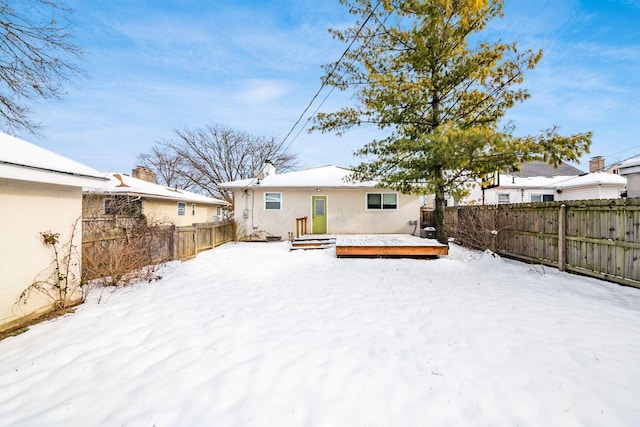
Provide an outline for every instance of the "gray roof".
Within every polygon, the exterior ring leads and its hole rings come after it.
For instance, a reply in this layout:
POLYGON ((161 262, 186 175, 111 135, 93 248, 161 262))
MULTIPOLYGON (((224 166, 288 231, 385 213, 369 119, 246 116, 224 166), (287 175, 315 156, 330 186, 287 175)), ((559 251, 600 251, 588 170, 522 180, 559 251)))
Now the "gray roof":
POLYGON ((539 161, 530 161, 522 164, 519 171, 512 172, 511 175, 519 177, 543 177, 566 176, 576 176, 585 174, 585 172, 570 165, 563 162, 559 167, 555 168, 547 163, 539 161))

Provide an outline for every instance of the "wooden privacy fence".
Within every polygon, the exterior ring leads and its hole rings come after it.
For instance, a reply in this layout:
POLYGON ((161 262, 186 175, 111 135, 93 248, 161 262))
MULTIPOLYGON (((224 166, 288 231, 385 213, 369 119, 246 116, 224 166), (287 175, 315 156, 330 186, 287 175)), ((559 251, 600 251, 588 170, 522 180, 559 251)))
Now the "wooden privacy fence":
POLYGON ((95 254, 108 252, 109 247, 122 247, 134 241, 137 246, 135 250, 143 250, 150 261, 156 263, 164 262, 172 260, 185 260, 195 257, 198 252, 212 248, 235 239, 235 224, 231 221, 193 224, 192 226, 177 227, 172 225, 166 226, 132 227, 114 227, 114 222, 100 218, 101 219, 84 219, 83 224, 83 237, 82 246, 83 258, 95 254), (130 238, 135 235, 135 239, 130 238))
POLYGON ((521 260, 554 266, 560 269, 587 275, 622 284, 640 288, 640 198, 622 199, 553 202, 487 206, 466 206, 447 208, 445 215, 446 234, 462 245, 479 249, 488 248, 499 254, 521 260))
POLYGON ((215 222, 213 223, 197 223, 190 226, 175 227, 175 259, 183 260, 195 257, 197 253, 206 250, 211 249, 224 243, 234 240, 235 236, 235 224, 232 222, 215 222))

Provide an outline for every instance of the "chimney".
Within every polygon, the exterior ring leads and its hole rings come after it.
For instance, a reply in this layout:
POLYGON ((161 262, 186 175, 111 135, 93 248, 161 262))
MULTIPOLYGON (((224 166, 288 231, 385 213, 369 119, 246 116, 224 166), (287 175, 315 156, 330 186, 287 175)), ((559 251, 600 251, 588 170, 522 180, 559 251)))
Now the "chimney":
POLYGON ((137 178, 157 185, 157 180, 156 173, 152 170, 145 167, 139 166, 132 170, 132 177, 137 178))
POLYGON ((275 175, 276 173, 276 169, 272 162, 269 160, 265 160, 263 167, 263 173, 266 178, 266 176, 275 175))
POLYGON ((602 172, 606 171, 605 170, 605 161, 604 157, 600 156, 592 157, 589 163, 589 173, 602 172))

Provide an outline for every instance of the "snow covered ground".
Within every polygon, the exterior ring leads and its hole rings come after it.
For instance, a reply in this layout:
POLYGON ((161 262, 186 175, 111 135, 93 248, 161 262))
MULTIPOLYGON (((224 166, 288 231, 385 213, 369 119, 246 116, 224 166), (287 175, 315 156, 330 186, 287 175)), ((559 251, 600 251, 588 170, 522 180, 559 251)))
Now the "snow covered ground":
POLYGON ((336 259, 333 250, 288 252, 287 242, 228 244, 201 254, 196 259, 163 267, 161 280, 115 290, 94 291, 90 299, 73 314, 31 327, 27 333, 0 342, 0 424, 4 426, 507 426, 640 426, 640 290, 506 260, 452 246, 449 256, 434 260, 386 259, 336 259))

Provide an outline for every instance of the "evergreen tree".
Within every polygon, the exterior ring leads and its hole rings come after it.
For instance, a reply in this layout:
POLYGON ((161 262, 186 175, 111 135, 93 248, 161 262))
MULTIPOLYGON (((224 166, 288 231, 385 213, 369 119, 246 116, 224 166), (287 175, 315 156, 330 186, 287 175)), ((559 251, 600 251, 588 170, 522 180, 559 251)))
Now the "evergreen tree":
POLYGON ((466 183, 497 171, 514 171, 523 161, 540 160, 556 165, 563 161, 575 161, 590 148, 591 132, 562 137, 554 126, 535 136, 515 137, 513 125, 501 125, 508 109, 530 97, 522 86, 525 71, 533 69, 542 57, 542 51, 519 51, 516 44, 483 40, 482 33, 490 20, 502 16, 503 0, 340 0, 358 19, 353 28, 330 30, 337 39, 354 43, 341 60, 326 66, 325 84, 354 91, 355 106, 343 108, 335 112, 317 114, 314 130, 341 133, 355 126, 374 124, 384 131, 384 137, 370 142, 355 153, 365 160, 354 168, 354 180, 378 179, 384 186, 405 192, 435 194, 437 240, 445 243, 444 210, 446 194, 460 198, 467 190, 466 183))

